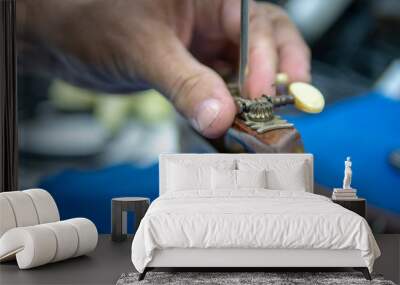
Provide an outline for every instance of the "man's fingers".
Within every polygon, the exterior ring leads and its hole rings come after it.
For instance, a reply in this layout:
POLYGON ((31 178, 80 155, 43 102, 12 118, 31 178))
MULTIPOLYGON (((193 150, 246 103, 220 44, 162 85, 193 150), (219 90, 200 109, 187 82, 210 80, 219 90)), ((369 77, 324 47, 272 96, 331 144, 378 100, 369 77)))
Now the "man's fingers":
POLYGON ((232 124, 236 111, 236 107, 232 98, 224 82, 215 71, 203 66, 193 68, 194 69, 182 70, 181 76, 175 78, 171 78, 171 82, 174 82, 168 93, 175 107, 189 119, 193 127, 207 137, 214 138, 223 134, 232 124))
MULTIPOLYGON (((249 57, 247 79, 245 85, 246 94, 243 95, 250 98, 256 98, 266 94, 270 95, 274 94, 274 90, 272 86, 275 80, 275 76, 277 69, 278 56, 276 47, 274 41, 274 34, 272 29, 270 20, 266 11, 267 6, 250 1, 249 44, 249 57)), ((227 33, 228 38, 239 45, 240 31, 240 1, 234 1, 230 0, 225 3, 222 16, 225 18, 223 22, 225 32, 227 33)))
POLYGON ((274 31, 275 40, 279 53, 279 69, 280 71, 288 74, 291 81, 302 81, 307 82, 311 80, 310 69, 310 50, 302 38, 299 32, 295 26, 284 12, 280 10, 271 11, 272 20, 274 31))
POLYGON ((265 6, 257 4, 252 6, 251 12, 249 32, 250 33, 249 52, 249 71, 247 79, 246 86, 248 93, 248 97, 255 98, 262 96, 263 94, 270 95, 274 95, 276 90, 272 87, 275 81, 275 76, 277 71, 278 59, 277 49, 274 40, 274 35, 269 18, 265 11, 265 6))
POLYGON ((182 44, 173 32, 167 30, 159 34, 160 36, 146 51, 146 55, 142 57, 150 61, 143 65, 143 77, 167 95, 179 112, 189 119, 192 124, 199 132, 208 137, 212 138, 220 136, 231 126, 236 112, 236 108, 233 100, 224 82, 217 73, 195 60, 182 44))
MULTIPOLYGON (((284 72, 288 74, 290 79, 296 81, 310 81, 310 53, 309 49, 303 40, 300 34, 283 10, 273 5, 257 3, 251 0, 250 19, 250 27, 249 60, 248 75, 246 84, 247 96, 251 98, 255 98, 264 94, 273 95, 275 91, 272 85, 275 81, 276 72, 284 72)), ((239 44, 240 28, 240 1, 227 0, 223 10, 222 17, 227 18, 222 21, 224 29, 229 39, 238 44, 239 44)))

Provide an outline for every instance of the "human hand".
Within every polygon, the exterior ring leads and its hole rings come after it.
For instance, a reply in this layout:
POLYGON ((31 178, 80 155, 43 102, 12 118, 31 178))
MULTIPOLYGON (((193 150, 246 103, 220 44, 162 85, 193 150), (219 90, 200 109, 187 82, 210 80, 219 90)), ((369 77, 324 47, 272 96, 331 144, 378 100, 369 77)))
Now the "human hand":
MULTIPOLYGON (((63 1, 41 0, 19 0, 17 4, 17 20, 20 35, 31 42, 24 54, 31 55, 31 61, 40 64, 47 64, 47 69, 69 81, 89 87, 111 85, 134 86, 135 82, 144 81, 150 84, 167 96, 179 112, 183 114, 200 133, 211 138, 222 135, 232 124, 236 111, 235 104, 224 82, 215 69, 235 70, 238 63, 237 59, 240 34, 240 0, 75 0, 63 1), (43 50, 47 50, 46 60, 43 55, 43 50)), ((271 4, 251 2, 250 13, 249 71, 245 85, 246 95, 251 98, 274 93, 272 86, 277 72, 285 72, 294 81, 308 81, 310 77, 310 51, 285 13, 279 8, 271 4)))

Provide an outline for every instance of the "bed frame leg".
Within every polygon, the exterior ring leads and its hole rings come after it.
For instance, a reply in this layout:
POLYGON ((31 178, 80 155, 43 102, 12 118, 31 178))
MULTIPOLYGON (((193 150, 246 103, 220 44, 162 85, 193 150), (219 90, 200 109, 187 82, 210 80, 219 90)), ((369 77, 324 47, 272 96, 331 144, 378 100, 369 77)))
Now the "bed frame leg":
POLYGON ((139 274, 138 281, 142 281, 145 277, 147 272, 148 272, 148 270, 146 267, 143 272, 139 274))
POLYGON ((360 271, 362 272, 366 280, 372 280, 371 276, 367 267, 358 267, 353 269, 356 269, 354 270, 360 271))

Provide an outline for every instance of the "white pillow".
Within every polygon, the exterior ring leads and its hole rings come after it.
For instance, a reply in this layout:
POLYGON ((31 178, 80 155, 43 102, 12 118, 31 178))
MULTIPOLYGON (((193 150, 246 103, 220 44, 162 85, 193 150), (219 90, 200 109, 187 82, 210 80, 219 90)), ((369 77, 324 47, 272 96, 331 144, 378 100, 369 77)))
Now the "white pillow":
POLYGON ((260 159, 241 159, 237 161, 239 170, 249 170, 253 171, 262 169, 266 169, 267 173, 267 188, 274 190, 305 191, 308 187, 309 183, 307 174, 308 168, 307 163, 303 160, 281 159, 268 160, 268 161, 260 159))
POLYGON ((224 169, 218 169, 212 168, 211 174, 212 182, 212 189, 215 190, 227 190, 229 191, 236 190, 236 170, 224 169))
POLYGON ((169 162, 167 166, 168 166, 167 173, 167 187, 168 191, 181 191, 194 190, 211 189, 211 167, 178 164, 169 162))
POLYGON ((236 174, 237 188, 267 188, 267 172, 264 168, 264 170, 236 170, 236 174))
POLYGON ((305 192, 307 183, 305 174, 305 170, 304 165, 299 164, 294 168, 290 168, 283 170, 285 171, 273 170, 267 171, 267 179, 268 183, 267 184, 269 189, 278 190, 301 191, 305 192))

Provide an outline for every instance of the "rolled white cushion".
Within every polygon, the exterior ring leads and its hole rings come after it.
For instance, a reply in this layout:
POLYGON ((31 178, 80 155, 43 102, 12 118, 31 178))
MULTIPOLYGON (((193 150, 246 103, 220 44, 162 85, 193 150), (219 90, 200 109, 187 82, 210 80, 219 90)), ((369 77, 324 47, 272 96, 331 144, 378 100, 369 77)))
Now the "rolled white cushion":
POLYGON ((56 252, 51 262, 55 262, 70 258, 74 256, 78 248, 78 244, 79 240, 78 234, 74 227, 69 223, 65 221, 60 221, 62 222, 57 222, 45 224, 42 225, 52 230, 56 237, 57 245, 56 252))
POLYGON ((15 228, 8 231, 4 234, 0 240, 0 261, 4 259, 6 260, 15 255, 16 255, 17 262, 20 269, 26 269, 39 266, 51 262, 56 253, 57 244, 56 237, 52 230, 42 225, 35 225, 37 226, 21 227, 15 228))
POLYGON ((74 255, 74 257, 82 255, 92 251, 96 248, 98 240, 98 234, 96 226, 90 220, 83 218, 75 218, 73 219, 65 220, 64 222, 71 224, 76 230, 78 234, 78 247, 74 255))
POLYGON ((0 197, 0 238, 6 232, 10 229, 14 228, 17 226, 13 210, 8 199, 4 197, 1 192, 0 197))
POLYGON ((39 223, 38 216, 37 212, 31 197, 27 194, 21 191, 14 191, 10 192, 4 192, 0 194, 6 198, 9 202, 15 216, 16 224, 17 227, 22 227, 36 225, 39 223))
POLYGON ((82 218, 77 218, 64 221, 25 227, 20 227, 9 230, 0 238, 0 261, 8 260, 16 256, 17 262, 20 269, 26 269, 36 267, 44 264, 82 255, 94 250, 97 244, 98 238, 97 230, 94 224, 89 220, 82 218))
POLYGON ((46 191, 42 189, 28 189, 21 192, 28 194, 32 200, 36 209, 37 215, 38 215, 39 223, 40 224, 55 222, 60 220, 59 212, 56 204, 54 200, 50 194, 46 191))

